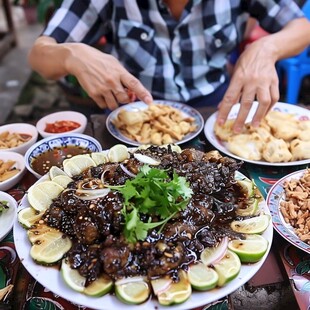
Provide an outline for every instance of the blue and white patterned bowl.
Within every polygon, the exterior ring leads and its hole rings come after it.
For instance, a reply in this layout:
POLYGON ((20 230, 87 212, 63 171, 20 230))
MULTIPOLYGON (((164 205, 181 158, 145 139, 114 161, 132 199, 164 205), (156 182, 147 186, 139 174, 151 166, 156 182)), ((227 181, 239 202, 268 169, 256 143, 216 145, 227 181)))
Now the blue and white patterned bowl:
POLYGON ((43 176, 33 170, 32 165, 31 165, 34 159, 41 154, 47 151, 62 147, 71 146, 77 146, 82 148, 87 149, 91 152, 98 152, 102 151, 101 144, 94 138, 84 134, 74 133, 76 134, 64 134, 60 136, 54 136, 45 138, 41 140, 36 143, 30 148, 29 148, 24 157, 25 159, 25 163, 27 170, 31 172, 35 176, 39 179, 43 176))

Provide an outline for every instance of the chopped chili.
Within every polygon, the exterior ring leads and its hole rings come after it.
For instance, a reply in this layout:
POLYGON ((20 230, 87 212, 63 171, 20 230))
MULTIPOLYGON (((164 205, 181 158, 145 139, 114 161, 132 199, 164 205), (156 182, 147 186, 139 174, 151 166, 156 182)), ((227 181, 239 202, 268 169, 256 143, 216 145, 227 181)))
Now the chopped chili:
POLYGON ((81 126, 80 125, 78 122, 72 121, 64 120, 62 121, 57 121, 53 123, 47 123, 45 128, 45 132, 52 133, 61 133, 73 130, 81 126))

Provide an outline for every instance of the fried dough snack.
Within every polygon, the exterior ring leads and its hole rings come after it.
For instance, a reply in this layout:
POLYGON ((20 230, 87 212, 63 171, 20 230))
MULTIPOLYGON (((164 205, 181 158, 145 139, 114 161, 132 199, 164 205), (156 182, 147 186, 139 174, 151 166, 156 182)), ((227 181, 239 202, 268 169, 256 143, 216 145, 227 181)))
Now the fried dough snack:
POLYGON ((124 136, 143 144, 151 144, 160 145, 172 143, 182 140, 188 133, 195 131, 197 127, 195 123, 195 119, 191 117, 185 117, 180 110, 167 105, 157 104, 152 104, 147 107, 147 109, 134 111, 121 110, 112 122, 124 136))
POLYGON ((280 210, 286 223, 290 224, 293 228, 298 237, 303 241, 310 244, 310 218, 309 214, 310 206, 310 169, 307 169, 304 174, 299 180, 294 178, 290 180, 285 182, 284 186, 285 194, 285 200, 280 203, 280 210))
POLYGON ((232 129, 235 119, 229 119, 222 127, 215 123, 214 128, 215 135, 226 144, 227 149, 234 154, 246 159, 253 160, 264 160, 271 163, 295 161, 296 160, 310 159, 310 120, 298 120, 294 115, 278 111, 270 111, 262 121, 259 127, 255 128, 250 124, 246 124, 240 134, 234 134, 232 129))
POLYGON ((229 137, 227 142, 227 146, 228 150, 237 155, 241 157, 250 159, 251 160, 261 160, 262 158, 263 141, 257 133, 254 133, 250 134, 240 134, 229 137), (242 147, 239 146, 241 145, 242 147))
POLYGON ((15 161, 10 160, 6 161, 0 160, 0 182, 2 182, 12 177, 17 174, 17 173, 21 170, 14 167, 15 161))
POLYGON ((28 135, 22 135, 18 133, 12 132, 11 134, 9 131, 5 131, 0 134, 0 149, 3 149, 16 147, 30 140, 32 136, 28 135))

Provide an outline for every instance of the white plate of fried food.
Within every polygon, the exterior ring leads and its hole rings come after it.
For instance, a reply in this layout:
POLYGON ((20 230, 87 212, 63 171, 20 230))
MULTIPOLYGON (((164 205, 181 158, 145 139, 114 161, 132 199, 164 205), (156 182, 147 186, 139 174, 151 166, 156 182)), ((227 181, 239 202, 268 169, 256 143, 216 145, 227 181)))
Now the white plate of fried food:
POLYGON ((309 214, 310 182, 310 168, 297 171, 283 177, 274 184, 268 193, 266 201, 268 206, 269 207, 273 222, 273 226, 280 235, 292 244, 310 254, 310 218, 309 214))
POLYGON ((136 102, 124 105, 110 113, 106 122, 107 130, 117 139, 127 144, 138 146, 144 144, 162 145, 169 144, 179 144, 187 142, 197 136, 202 130, 204 125, 204 121, 202 116, 199 112, 188 105, 176 102, 160 100, 155 100, 153 105, 148 105, 142 102, 136 102))
POLYGON ((280 102, 276 103, 265 117, 258 128, 253 128, 250 123, 258 105, 258 102, 254 102, 246 121, 243 131, 239 134, 233 133, 232 128, 240 107, 240 103, 233 106, 226 122, 223 126, 219 126, 216 122, 217 112, 211 115, 205 123, 204 132, 206 137, 211 144, 220 151, 234 158, 255 164, 273 166, 289 166, 306 164, 310 162, 310 110, 294 105, 280 102))

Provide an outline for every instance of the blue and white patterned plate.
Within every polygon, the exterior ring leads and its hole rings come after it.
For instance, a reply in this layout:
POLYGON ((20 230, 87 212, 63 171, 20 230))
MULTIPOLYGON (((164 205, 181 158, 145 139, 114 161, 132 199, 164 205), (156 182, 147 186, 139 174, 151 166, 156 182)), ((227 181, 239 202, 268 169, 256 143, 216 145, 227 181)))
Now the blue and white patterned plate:
POLYGON ((102 146, 97 140, 90 136, 84 134, 74 133, 69 134, 64 134, 60 136, 54 136, 48 137, 39 141, 29 148, 25 155, 25 164, 27 169, 37 177, 40 178, 41 176, 32 169, 31 166, 32 161, 39 155, 49 150, 62 147, 71 146, 75 146, 80 147, 84 149, 88 149, 91 152, 98 152, 102 151, 102 146))
MULTIPOLYGON (((302 165, 310 163, 310 159, 301 160, 288 162, 275 163, 271 163, 266 161, 260 160, 251 160, 244 158, 238 156, 230 152, 226 147, 226 143, 222 141, 215 135, 214 129, 215 121, 216 123, 217 111, 208 118, 205 124, 204 128, 204 132, 207 139, 215 148, 227 155, 234 158, 247 162, 254 164, 272 166, 289 166, 302 165)), ((272 110, 281 111, 279 112, 288 113, 294 115, 296 119, 303 120, 310 120, 310 110, 290 104, 278 102, 272 107, 272 110)), ((235 119, 239 113, 240 104, 235 104, 232 108, 228 116, 228 119, 235 119)), ((246 122, 250 122, 253 117, 259 102, 254 102, 252 107, 246 120, 246 122)))
MULTIPOLYGON (((192 132, 188 134, 181 140, 174 143, 176 144, 181 144, 189 141, 194 138, 202 131, 204 124, 204 120, 201 114, 195 109, 185 104, 171 101, 161 100, 154 100, 154 103, 157 104, 168 105, 179 110, 183 113, 185 117, 192 117, 195 119, 196 131, 192 132)), ((116 127, 112 122, 116 117, 121 110, 134 111, 145 110, 149 106, 143 102, 136 102, 124 105, 115 110, 111 112, 107 118, 106 122, 106 126, 111 135, 117 139, 127 144, 132 145, 138 146, 142 144, 123 135, 116 127)))
POLYGON ((286 223, 284 219, 280 210, 280 203, 285 200, 284 183, 292 179, 298 179, 302 177, 306 170, 306 169, 291 173, 277 181, 271 188, 268 193, 266 200, 267 205, 269 208, 271 216, 272 216, 273 226, 278 233, 289 242, 295 246, 308 253, 310 253, 310 245, 300 240, 300 239, 295 233, 293 228, 290 224, 286 223))

